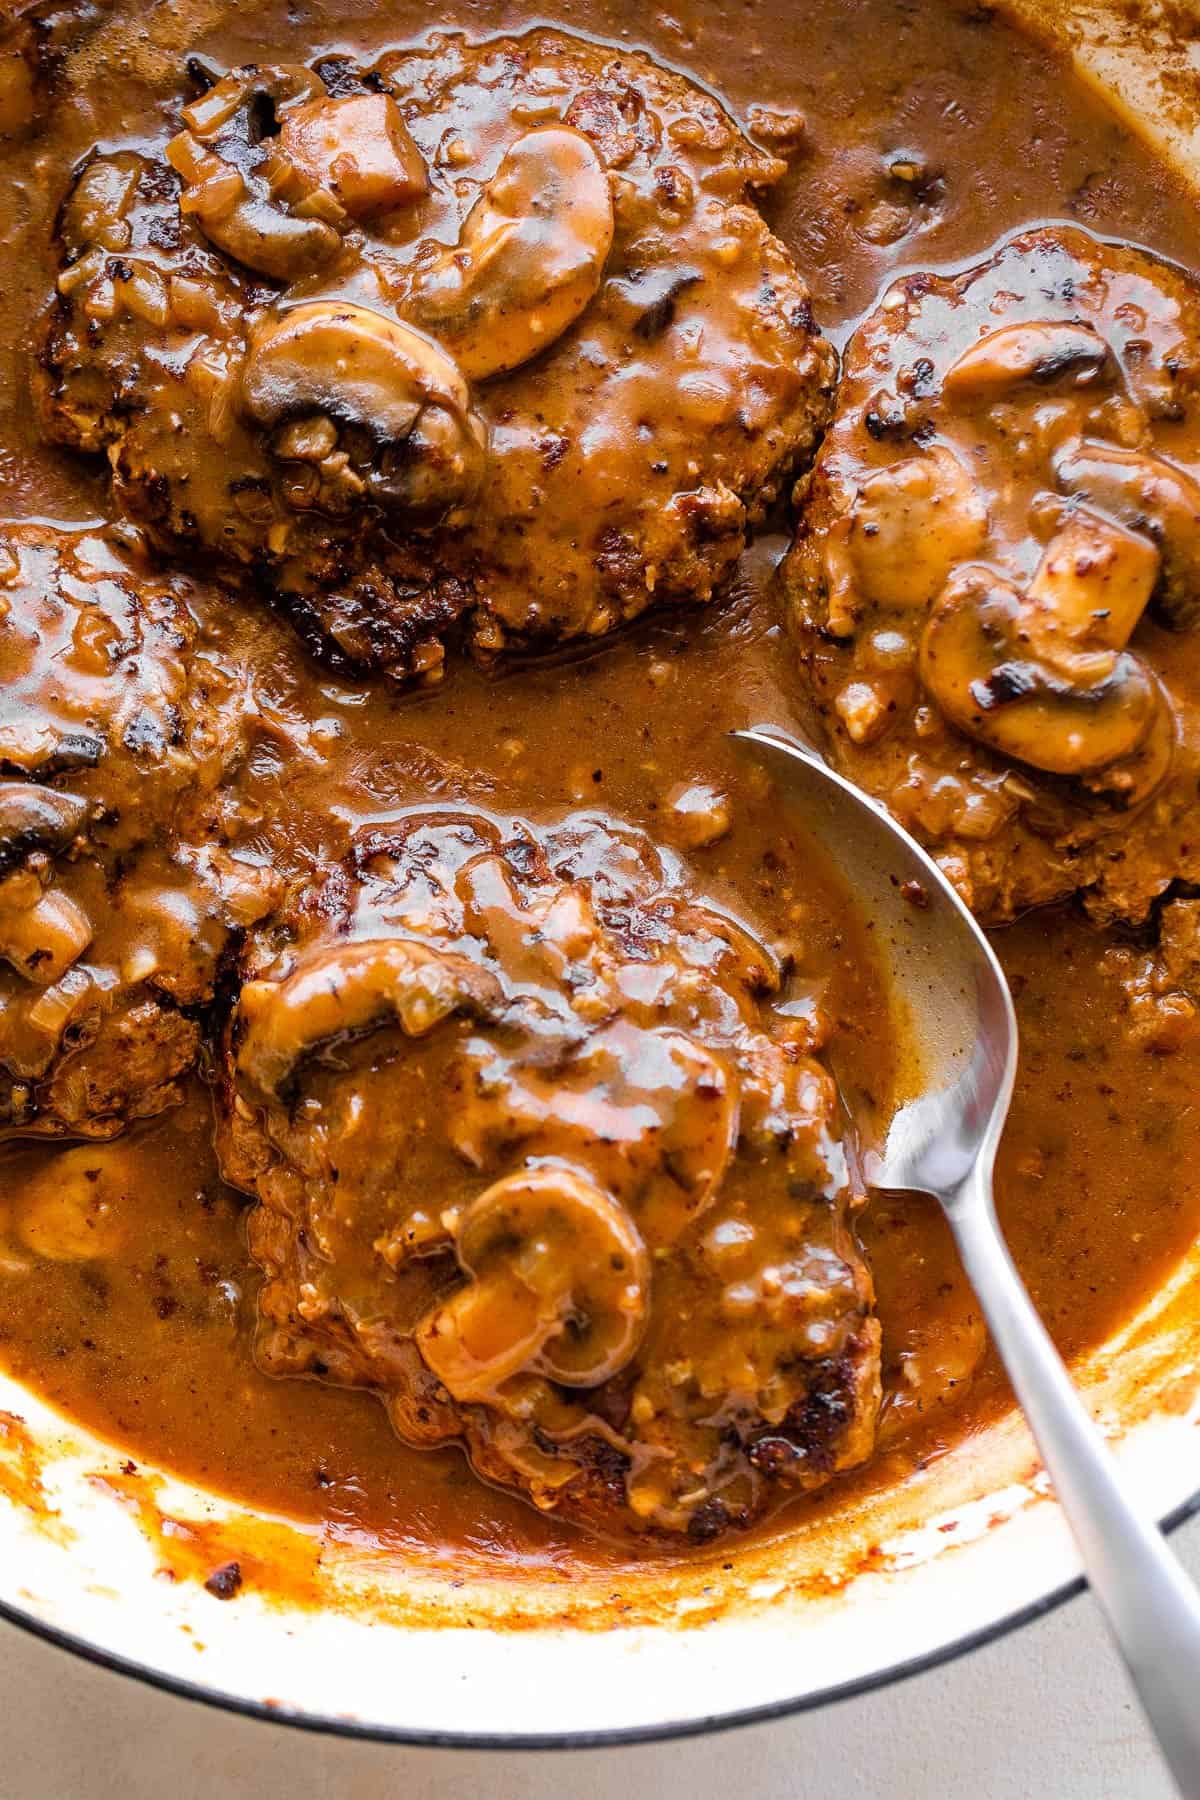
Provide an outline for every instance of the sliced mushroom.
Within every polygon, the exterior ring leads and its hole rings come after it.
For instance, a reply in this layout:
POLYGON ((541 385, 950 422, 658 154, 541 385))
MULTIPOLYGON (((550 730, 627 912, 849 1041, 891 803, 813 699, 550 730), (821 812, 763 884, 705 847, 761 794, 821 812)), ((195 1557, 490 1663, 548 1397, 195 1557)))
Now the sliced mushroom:
POLYGON ((13 1213, 17 1234, 27 1249, 50 1261, 77 1262, 111 1259, 123 1248, 135 1219, 130 1207, 142 1186, 136 1162, 127 1146, 89 1145, 61 1151, 23 1182, 13 1213))
POLYGON ((79 834, 88 813, 88 802, 75 795, 29 782, 0 781, 0 874, 4 874, 33 851, 43 850, 53 855, 67 849, 79 834))
POLYGON ((1092 326, 1076 321, 1043 321, 1005 325, 972 344, 954 360, 942 378, 942 393, 947 399, 989 401, 1011 388, 1028 383, 1043 386, 1062 384, 1083 388, 1114 372, 1116 365, 1107 342, 1092 326))
MULTIPOLYGON (((920 678, 945 715, 962 730, 1005 755, 1056 775, 1088 778, 1138 756, 1151 737, 1160 745, 1169 715, 1163 692, 1143 661, 1118 646, 1126 625, 1146 599, 1154 573, 1106 520, 1074 521, 1071 542, 1050 545, 1028 592, 987 565, 969 565, 954 574, 930 615, 920 645, 920 678), (1132 584, 1130 598, 1120 592, 1123 572, 1132 584), (1082 546, 1084 529, 1093 534, 1086 556, 1082 546)), ((1162 775, 1162 757, 1158 754, 1139 763, 1138 797, 1162 775)), ((1128 782, 1116 784, 1129 801, 1128 782)))
POLYGON ((866 478, 856 494, 850 515, 828 535, 824 553, 829 608, 828 629, 838 636, 852 632, 861 601, 899 610, 924 610, 939 593, 954 566, 977 555, 987 533, 987 510, 965 467, 948 448, 936 445, 926 452, 895 463, 866 478))
POLYGON ((264 65, 245 64, 230 71, 182 110, 182 122, 193 134, 206 141, 219 141, 235 153, 239 147, 252 149, 277 133, 285 108, 321 98, 326 91, 318 76, 301 64, 264 65))
POLYGON ((486 426, 472 407, 469 389, 452 357, 411 326, 350 302, 321 301, 302 304, 271 317, 252 333, 242 379, 242 407, 255 422, 269 430, 322 416, 366 432, 381 452, 367 482, 381 502, 405 508, 424 521, 443 517, 473 501, 482 479, 486 451, 486 426))
POLYGON ((392 1023, 410 1037, 423 1037, 455 1012, 494 1017, 502 1005, 502 993, 495 978, 464 957, 434 951, 422 945, 389 938, 338 945, 312 955, 282 982, 254 981, 243 987, 238 1006, 240 1037, 236 1059, 238 1074, 269 1101, 282 1097, 301 1062, 327 1045, 352 1038, 392 1023))
POLYGON ((167 144, 165 155, 184 181, 179 210, 194 216, 211 243, 250 268, 283 282, 322 265, 339 249, 345 211, 335 196, 281 161, 273 145, 288 109, 319 100, 325 93, 320 81, 302 66, 246 67, 227 75, 182 114, 185 128, 167 144))
POLYGON ((1032 609, 1027 627, 1031 640, 1052 660, 1059 642, 1085 652, 1092 649, 1125 650, 1155 588, 1161 567, 1159 553, 1147 536, 1129 530, 1087 509, 1070 516, 1046 549, 1027 590, 1032 609))
POLYGON ((649 1029, 618 1015, 588 1034, 569 1055, 548 1063, 530 1059, 504 1068, 503 1079, 473 1083, 449 1125, 450 1140, 464 1161, 481 1168, 493 1167, 519 1141, 527 1154, 573 1162, 580 1144, 588 1145, 590 1163, 604 1187, 629 1205, 647 1242, 656 1249, 675 1242, 703 1212, 718 1191, 737 1146, 741 1088, 719 1056, 691 1036, 671 1028, 649 1029))
POLYGON ((1190 629, 1200 622, 1200 482, 1188 471, 1154 452, 1130 450, 1104 443, 1085 440, 1066 447, 1055 460, 1055 476, 1065 492, 1078 494, 1129 526, 1147 532, 1157 544, 1162 558, 1161 576, 1155 598, 1167 622, 1176 629, 1190 629))
POLYGON ((529 132, 513 144, 465 220, 459 241, 419 272, 412 299, 416 317, 450 349, 469 378, 479 380, 516 368, 555 342, 583 312, 598 289, 613 238, 614 214, 608 174, 589 138, 567 127, 551 126, 529 132))
POLYGON ((464 1402, 494 1400, 505 1383, 524 1370, 569 1386, 593 1386, 609 1378, 630 1361, 644 1329, 649 1303, 649 1259, 640 1235, 626 1212, 591 1180, 568 1168, 544 1167, 501 1179, 470 1203, 458 1224, 456 1249, 468 1283, 425 1317, 417 1327, 416 1342, 426 1362, 455 1398, 464 1402))
POLYGON ((282 124, 279 150, 310 185, 330 189, 351 217, 366 220, 397 209, 424 195, 429 185, 423 160, 394 99, 384 94, 361 94, 313 100, 289 112, 282 124))

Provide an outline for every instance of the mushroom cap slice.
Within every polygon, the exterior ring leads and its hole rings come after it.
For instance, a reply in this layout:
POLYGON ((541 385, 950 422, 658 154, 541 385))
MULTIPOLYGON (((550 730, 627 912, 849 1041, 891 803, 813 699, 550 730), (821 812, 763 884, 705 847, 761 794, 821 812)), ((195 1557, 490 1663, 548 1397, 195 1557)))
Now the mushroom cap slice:
POLYGON ((861 600, 902 611, 919 611, 934 601, 955 565, 976 555, 986 540, 988 511, 967 469, 949 447, 938 445, 874 472, 861 483, 853 509, 827 533, 822 552, 829 599, 828 629, 836 636, 852 633, 861 600))
POLYGON ((319 98, 326 91, 319 77, 302 64, 256 64, 245 64, 228 72, 182 110, 181 117, 187 129, 203 140, 232 139, 234 149, 240 137, 251 148, 270 133, 262 129, 259 113, 274 114, 289 106, 319 98), (236 128, 238 121, 243 120, 246 128, 240 133, 236 128))
POLYGON ((1186 469, 1158 454, 1084 439, 1068 444, 1055 459, 1055 476, 1063 491, 1080 495, 1115 518, 1150 535, 1162 555, 1162 572, 1155 596, 1158 611, 1173 629, 1190 629, 1200 622, 1200 481, 1186 469))
POLYGON ((137 1222, 137 1197, 144 1184, 145 1169, 139 1168, 136 1148, 128 1144, 95 1144, 62 1150, 25 1179, 13 1201, 14 1223, 21 1242, 38 1256, 50 1261, 79 1262, 111 1259, 120 1253, 137 1222))
POLYGON ((1160 554, 1151 539, 1084 508, 1070 514, 1045 551, 1027 590, 1032 612, 1027 627, 1031 639, 1042 644, 1049 659, 1054 659, 1057 641, 1085 651, 1097 648, 1124 651, 1155 589, 1160 569, 1160 554))
POLYGON ((254 981, 244 986, 238 1004, 236 1065, 239 1075, 269 1101, 281 1099, 301 1062, 325 1045, 359 1036, 387 1024, 397 1025, 408 1037, 422 1037, 455 1012, 491 1017, 502 1008, 502 994, 494 977, 466 958, 403 940, 388 939, 339 944, 310 956, 282 982, 254 981))
POLYGON ((486 1168, 521 1142, 527 1154, 572 1163, 581 1142, 588 1145, 588 1164, 603 1188, 627 1201, 647 1242, 655 1249, 676 1241, 714 1199, 736 1148, 740 1114, 740 1086, 716 1053, 687 1033, 671 1028, 648 1029, 617 1016, 589 1035, 561 1064, 542 1067, 535 1061, 513 1069, 502 1096, 470 1090, 450 1126, 451 1142, 466 1162, 486 1168))
POLYGON ((617 1372, 633 1355, 645 1326, 649 1301, 649 1258, 633 1220, 610 1195, 576 1169, 547 1165, 501 1178, 464 1209, 456 1233, 457 1258, 470 1280, 419 1324, 416 1336, 423 1357, 457 1400, 492 1400, 503 1385, 524 1370, 570 1386, 595 1386, 617 1372))
POLYGON ((379 498, 427 516, 467 504, 479 490, 486 456, 486 426, 472 407, 470 391, 458 365, 446 351, 414 327, 354 303, 330 300, 304 303, 271 316, 252 332, 242 378, 242 405, 251 419, 268 429, 320 414, 366 431, 383 452, 402 450, 398 473, 382 471, 374 487, 379 498))
POLYGON ((328 221, 291 214, 255 193, 238 170, 228 168, 183 132, 167 146, 166 156, 187 184, 180 198, 180 212, 192 216, 215 247, 246 267, 283 283, 326 263, 338 249, 341 237, 328 221))
POLYGON ((956 572, 931 612, 921 640, 920 677, 944 714, 964 732, 1006 756, 1053 774, 1074 777, 1091 776, 1136 754, 1167 707, 1161 688, 1142 660, 1124 650, 1076 648, 1065 633, 1057 646, 1032 623, 1030 598, 1005 576, 984 565, 968 565, 956 572))
POLYGON ((941 390, 948 399, 987 402, 998 398, 1007 390, 1023 384, 1086 386, 1115 371, 1116 366, 1108 342, 1090 325, 1070 321, 1043 321, 1005 325, 981 338, 960 354, 945 372, 941 390))
POLYGON ((482 380, 525 364, 560 337, 582 313, 598 289, 614 235, 614 212, 609 178, 595 147, 584 134, 559 125, 529 131, 511 146, 465 220, 457 246, 444 251, 419 274, 412 295, 416 316, 451 350, 470 379, 482 380))
POLYGON ((289 110, 314 101, 325 93, 319 78, 301 65, 247 66, 232 71, 182 112, 183 129, 166 145, 165 156, 183 179, 180 212, 193 215, 214 246, 248 267, 279 281, 288 281, 328 260, 339 249, 341 208, 333 195, 306 194, 289 200, 274 189, 267 173, 277 138, 273 129, 289 110))
POLYGON ((37 783, 11 780, 0 782, 0 874, 37 849, 56 855, 68 848, 82 830, 89 812, 88 802, 79 796, 37 783))

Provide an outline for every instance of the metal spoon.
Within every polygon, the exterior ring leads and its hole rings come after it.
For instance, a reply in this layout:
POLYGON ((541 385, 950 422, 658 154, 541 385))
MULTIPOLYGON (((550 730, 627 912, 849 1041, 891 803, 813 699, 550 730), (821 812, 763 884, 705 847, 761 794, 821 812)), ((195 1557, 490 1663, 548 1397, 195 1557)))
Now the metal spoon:
POLYGON ((733 734, 753 746, 802 803, 806 825, 847 875, 891 969, 896 995, 908 1011, 920 1069, 920 1091, 887 1120, 858 1120, 871 1186, 933 1195, 945 1211, 963 1262, 1080 1550, 1086 1571, 1177 1784, 1188 1800, 1200 1800, 1200 1599, 1157 1530, 1125 1496, 1115 1465, 1032 1304, 999 1228, 993 1201, 993 1164, 1011 1099, 1017 1060, 1017 1021, 1004 975, 987 939, 936 864, 885 810, 827 766, 813 751, 767 726, 733 734))

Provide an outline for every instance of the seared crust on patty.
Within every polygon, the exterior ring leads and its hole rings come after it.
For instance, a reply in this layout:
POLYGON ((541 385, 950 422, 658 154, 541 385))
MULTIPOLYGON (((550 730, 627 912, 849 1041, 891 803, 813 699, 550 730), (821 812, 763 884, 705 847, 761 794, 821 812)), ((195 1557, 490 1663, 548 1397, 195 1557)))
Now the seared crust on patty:
POLYGON ((879 1402, 879 1336, 870 1277, 852 1231, 859 1194, 840 1141, 837 1089, 818 1052, 827 1024, 817 1007, 790 1008, 788 975, 757 939, 694 893, 678 860, 607 820, 578 814, 547 830, 458 811, 414 814, 358 836, 347 865, 285 912, 285 930, 248 943, 226 1049, 218 1141, 225 1175, 255 1198, 248 1241, 266 1276, 260 1302, 259 1360, 272 1374, 312 1374, 377 1391, 400 1435, 420 1447, 461 1441, 482 1475, 601 1528, 647 1529, 705 1540, 753 1520, 787 1492, 817 1487, 870 1454, 879 1402))
POLYGON ((160 577, 104 534, 17 524, 0 527, 0 1134, 106 1136, 173 1103, 200 1047, 199 1009, 212 995, 218 961, 231 936, 265 914, 275 891, 270 871, 236 853, 240 816, 227 782, 245 748, 236 695, 219 669, 201 657, 185 581, 160 577))
POLYGON ((289 613, 312 648, 346 670, 428 683, 441 675, 446 643, 463 639, 478 658, 600 636, 651 606, 706 602, 732 569, 749 530, 810 456, 828 411, 836 358, 814 327, 805 283, 752 204, 784 166, 753 146, 708 94, 645 59, 543 31, 474 46, 452 35, 361 68, 338 58, 318 68, 239 69, 190 106, 164 157, 126 149, 93 155, 61 210, 62 270, 42 343, 41 416, 52 440, 109 457, 116 497, 168 553, 213 559, 261 586, 289 613))

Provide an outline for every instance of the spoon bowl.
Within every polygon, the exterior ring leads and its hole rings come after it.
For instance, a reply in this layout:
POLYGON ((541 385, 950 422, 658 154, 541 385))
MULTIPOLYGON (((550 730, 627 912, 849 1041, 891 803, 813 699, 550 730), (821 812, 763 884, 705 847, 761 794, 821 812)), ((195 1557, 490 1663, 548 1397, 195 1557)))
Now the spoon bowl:
POLYGON ((812 749, 772 728, 760 727, 733 734, 755 748, 801 806, 807 828, 833 862, 849 875, 860 915, 878 946, 891 977, 892 997, 905 1054, 899 1102, 887 1115, 858 1114, 855 1123, 867 1178, 872 1187, 926 1191, 949 1205, 980 1155, 994 1154, 1009 1108, 1018 1061, 1017 1023, 1006 979, 989 941, 934 860, 881 806, 828 766, 812 749))

